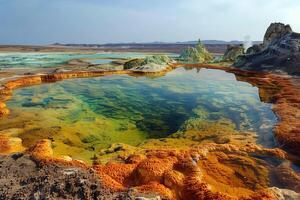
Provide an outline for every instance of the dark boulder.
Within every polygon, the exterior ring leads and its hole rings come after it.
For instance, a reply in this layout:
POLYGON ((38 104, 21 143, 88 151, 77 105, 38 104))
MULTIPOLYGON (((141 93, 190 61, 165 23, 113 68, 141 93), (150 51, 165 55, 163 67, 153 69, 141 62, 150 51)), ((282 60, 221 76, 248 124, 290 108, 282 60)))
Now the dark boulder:
POLYGON ((262 71, 279 71, 294 75, 300 75, 300 34, 293 32, 289 25, 285 25, 281 23, 272 23, 265 33, 264 40, 262 44, 252 46, 247 50, 245 55, 239 56, 233 65, 236 67, 249 70, 262 71))
POLYGON ((284 36, 289 33, 291 33, 293 32, 290 26, 291 25, 285 25, 281 23, 272 23, 268 28, 264 36, 263 46, 268 46, 270 44, 276 39, 278 39, 284 36))

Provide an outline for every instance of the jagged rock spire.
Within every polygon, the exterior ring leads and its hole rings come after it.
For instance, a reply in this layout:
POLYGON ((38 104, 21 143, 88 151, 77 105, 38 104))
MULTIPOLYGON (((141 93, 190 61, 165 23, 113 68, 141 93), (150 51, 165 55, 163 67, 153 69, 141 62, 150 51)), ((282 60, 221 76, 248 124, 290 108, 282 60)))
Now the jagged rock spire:
POLYGON ((291 25, 286 25, 282 23, 271 23, 271 24, 268 28, 264 36, 263 45, 266 46, 270 44, 274 39, 279 38, 289 33, 293 32, 291 27, 289 26, 291 25))

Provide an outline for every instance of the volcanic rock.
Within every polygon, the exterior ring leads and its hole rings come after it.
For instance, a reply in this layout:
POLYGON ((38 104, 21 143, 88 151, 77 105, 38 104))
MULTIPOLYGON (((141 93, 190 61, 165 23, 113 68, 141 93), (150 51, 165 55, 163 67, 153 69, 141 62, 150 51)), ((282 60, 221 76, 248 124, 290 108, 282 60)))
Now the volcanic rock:
POLYGON ((95 173, 91 170, 87 170, 76 167, 71 167, 50 163, 52 164, 38 162, 27 155, 19 154, 15 154, 11 156, 0 156, 0 199, 76 199, 133 199, 124 194, 116 192, 112 193, 102 185, 101 181, 95 173))
POLYGON ((280 23, 272 23, 267 30, 265 34, 263 43, 259 45, 254 45, 248 49, 245 55, 239 56, 235 63, 233 64, 234 66, 242 69, 258 71, 280 71, 285 72, 289 74, 298 75, 300 74, 300 33, 293 32, 290 26, 280 23))
POLYGON ((290 26, 291 25, 285 25, 281 23, 272 23, 267 30, 264 37, 263 45, 266 46, 270 44, 271 44, 274 39, 279 38, 289 33, 291 33, 293 32, 290 26))

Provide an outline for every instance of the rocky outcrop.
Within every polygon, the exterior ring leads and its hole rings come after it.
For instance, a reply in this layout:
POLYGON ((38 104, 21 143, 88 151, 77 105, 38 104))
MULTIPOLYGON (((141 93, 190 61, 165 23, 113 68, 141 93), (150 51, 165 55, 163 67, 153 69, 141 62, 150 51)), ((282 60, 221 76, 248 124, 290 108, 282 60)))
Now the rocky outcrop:
POLYGON ((154 73, 165 71, 167 70, 170 64, 174 62, 171 58, 165 55, 155 55, 153 56, 147 56, 146 58, 142 59, 134 59, 129 61, 124 64, 124 69, 128 69, 134 72, 154 73))
POLYGON ((281 23, 272 23, 267 30, 265 34, 263 43, 258 45, 253 46, 248 49, 245 55, 240 56, 234 64, 234 66, 243 69, 259 71, 282 71, 291 74, 300 75, 300 34, 293 32, 289 25, 285 25, 281 23))
POLYGON ((166 65, 170 64, 174 62, 173 59, 172 60, 169 56, 163 55, 155 55, 153 56, 148 56, 145 58, 143 63, 141 64, 144 65, 150 64, 154 63, 152 64, 162 65, 166 65))
POLYGON ((243 45, 228 45, 225 54, 224 52, 223 61, 231 61, 231 62, 236 60, 237 57, 244 54, 244 49, 243 45))
POLYGON ((281 23, 272 23, 268 28, 264 36, 263 45, 266 47, 272 43, 274 39, 280 38, 289 33, 291 33, 293 32, 290 26, 291 25, 285 25, 281 23))
POLYGON ((124 69, 131 69, 137 67, 142 66, 142 65, 144 61, 144 59, 133 59, 131 60, 130 60, 125 63, 124 64, 124 69))
POLYGON ((190 47, 182 52, 180 55, 179 59, 183 62, 190 63, 206 63, 212 60, 213 58, 213 56, 209 53, 205 47, 201 42, 199 39, 198 45, 197 43, 196 47, 190 47))

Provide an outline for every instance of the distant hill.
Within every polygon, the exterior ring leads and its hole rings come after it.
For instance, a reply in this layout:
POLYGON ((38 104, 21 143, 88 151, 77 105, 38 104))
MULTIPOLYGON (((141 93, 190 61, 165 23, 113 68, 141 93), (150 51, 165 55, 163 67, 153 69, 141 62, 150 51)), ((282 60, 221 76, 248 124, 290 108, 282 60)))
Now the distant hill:
MULTIPOLYGON (((205 44, 226 44, 226 45, 230 44, 234 45, 235 44, 243 44, 243 41, 236 41, 238 40, 231 41, 215 40, 202 40, 202 43, 205 44)), ((179 42, 177 43, 184 44, 197 44, 198 41, 189 41, 185 42, 179 42)))
MULTIPOLYGON (((79 48, 100 49, 106 51, 136 51, 141 52, 139 51, 150 52, 162 52, 177 53, 181 53, 185 49, 189 47, 194 47, 198 41, 194 41, 176 42, 172 43, 168 42, 161 42, 157 42, 141 43, 132 42, 130 43, 118 43, 96 44, 64 44, 56 43, 50 46, 68 48, 79 48)), ((243 44, 243 41, 233 41, 211 40, 203 40, 202 42, 209 51, 213 53, 223 53, 227 50, 227 45, 234 45, 243 44)), ((256 41, 252 44, 262 43, 257 41, 256 41)))
MULTIPOLYGON (((117 43, 113 43, 97 44, 67 44, 55 43, 52 45, 65 46, 84 46, 88 47, 92 46, 96 47, 107 46, 118 46, 122 45, 124 46, 129 45, 127 46, 142 45, 164 45, 176 44, 189 45, 193 45, 197 44, 198 41, 194 41, 173 42, 162 42, 158 41, 152 42, 139 43, 135 42, 117 43)), ((235 45, 242 44, 245 42, 236 40, 231 41, 215 40, 202 40, 202 43, 208 45, 235 45)), ((258 44, 263 43, 260 41, 253 41, 254 44, 258 44)))
MULTIPOLYGON (((203 45, 204 44, 211 45, 219 44, 217 45, 235 45, 242 44, 245 42, 243 41, 234 40, 230 41, 216 40, 202 40, 203 45)), ((197 44, 198 41, 187 41, 185 42, 176 42, 179 44, 197 44)), ((259 44, 263 42, 260 41, 251 41, 255 44, 259 44)))

